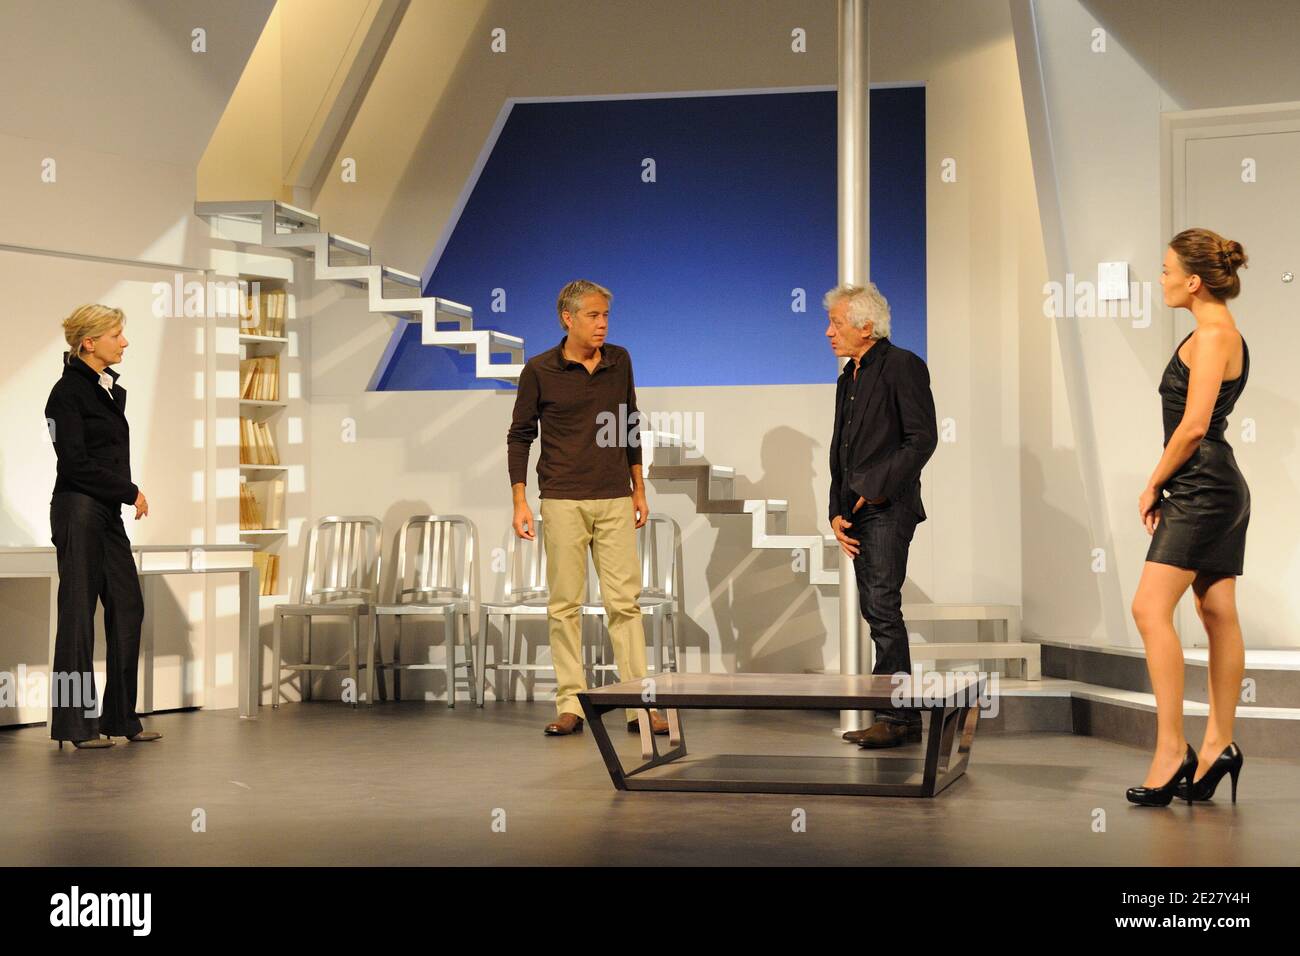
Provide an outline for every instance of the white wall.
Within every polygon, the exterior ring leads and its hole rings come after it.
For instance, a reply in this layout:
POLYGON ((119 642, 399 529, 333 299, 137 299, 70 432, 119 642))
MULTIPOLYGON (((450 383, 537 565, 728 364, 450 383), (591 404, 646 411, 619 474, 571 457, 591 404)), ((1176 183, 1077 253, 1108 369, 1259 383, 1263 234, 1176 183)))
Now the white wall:
MULTIPOLYGON (((1035 0, 1036 15, 1068 267, 1080 279, 1095 280, 1098 261, 1128 261, 1132 280, 1152 284, 1153 311, 1149 325, 1137 328, 1129 319, 1079 318, 1079 358, 1088 380, 1087 409, 1095 425, 1096 460, 1085 463, 1101 476, 1108 530, 1112 538, 1126 634, 1108 634, 1094 628, 1092 639, 1142 645, 1128 611, 1150 540, 1136 515, 1136 500, 1161 453, 1162 430, 1156 385, 1178 339, 1172 313, 1160 304, 1159 267, 1168 238, 1161 214, 1161 112, 1300 100, 1300 73, 1294 56, 1300 40, 1294 4, 1270 0, 1250 0, 1227 7, 1207 0, 1187 0, 1176 5, 1122 3, 1115 0, 1035 0), (1095 30, 1105 31, 1105 52, 1093 52, 1095 30)), ((1085 531, 1060 540, 1047 536, 1025 544, 1026 599, 1060 599, 1083 590, 1091 573, 1086 552, 1094 544, 1085 531), (1062 575, 1058 553, 1064 549, 1069 570, 1062 575)), ((1294 644, 1288 621, 1247 635, 1251 647, 1294 644)), ((1251 535, 1268 534, 1266 515, 1253 516, 1251 535)), ((1233 417, 1250 414, 1250 389, 1233 417)), ((1237 315, 1248 338, 1250 316, 1237 315)), ((1263 278, 1246 272, 1245 283, 1263 278)))
MULTIPOLYGON (((62 319, 80 303, 105 302, 126 310, 129 346, 120 370, 132 433, 132 475, 150 500, 151 515, 137 523, 124 507, 126 530, 136 543, 187 544, 214 540, 215 514, 206 450, 206 390, 203 321, 154 317, 152 284, 207 265, 203 224, 192 216, 197 161, 271 5, 268 0, 217 6, 195 0, 166 4, 112 0, 95 4, 14 0, 0 9, 5 55, 0 60, 0 153, 0 277, 6 291, 7 366, 0 393, 7 414, 0 421, 0 546, 50 546, 48 511, 56 464, 42 418, 46 397, 61 371, 62 319), (197 25, 208 29, 208 54, 190 53, 190 30, 197 25), (55 181, 41 181, 46 159, 54 161, 55 181)), ((222 602, 220 586, 169 577, 152 610, 156 627, 155 707, 162 708, 198 703, 203 687, 204 620, 209 641, 233 641, 236 614, 222 602)), ((0 634, 0 670, 46 667, 45 600, 41 584, 0 582, 4 629, 0 634)), ((42 721, 44 708, 0 712, 0 723, 42 721)))

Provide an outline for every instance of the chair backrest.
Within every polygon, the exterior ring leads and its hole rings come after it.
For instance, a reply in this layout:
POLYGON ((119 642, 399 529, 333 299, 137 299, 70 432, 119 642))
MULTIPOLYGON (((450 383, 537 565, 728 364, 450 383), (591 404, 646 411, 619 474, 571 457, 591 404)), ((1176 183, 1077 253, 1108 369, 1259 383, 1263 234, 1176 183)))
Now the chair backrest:
MULTIPOLYGON (((681 552, 681 529, 672 518, 666 515, 652 513, 648 515, 646 523, 637 530, 636 541, 639 561, 641 568, 641 597, 674 598, 678 595, 677 581, 681 552)), ((603 601, 598 575, 589 563, 588 583, 589 596, 588 603, 599 604, 603 601)))
POLYGON ((677 579, 680 565, 682 543, 680 526, 668 515, 650 513, 638 536, 638 551, 642 568, 642 595, 673 598, 678 595, 677 579), (665 546, 667 551, 667 561, 661 560, 665 546))
POLYGON ((304 550, 303 571, 299 584, 299 603, 313 604, 349 600, 373 603, 377 601, 381 569, 382 523, 374 516, 327 516, 318 520, 311 530, 304 550))
POLYGON ((546 554, 543 542, 543 518, 535 514, 533 526, 534 539, 520 539, 512 529, 508 533, 506 577, 502 599, 507 602, 518 602, 544 600, 548 595, 546 554))
POLYGON ((442 598, 477 600, 479 591, 475 556, 477 549, 477 529, 465 515, 413 515, 404 522, 398 534, 397 574, 394 583, 395 604, 416 603, 442 598))

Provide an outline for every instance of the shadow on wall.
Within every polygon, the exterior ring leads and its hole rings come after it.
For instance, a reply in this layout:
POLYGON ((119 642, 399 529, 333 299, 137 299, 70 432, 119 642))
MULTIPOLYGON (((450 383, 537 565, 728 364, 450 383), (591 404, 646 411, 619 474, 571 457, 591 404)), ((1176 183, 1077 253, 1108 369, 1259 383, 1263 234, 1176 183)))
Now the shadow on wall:
POLYGON ((1050 503, 1053 497, 1059 497, 1070 492, 1050 485, 1046 475, 1069 475, 1073 486, 1078 484, 1077 457, 1071 450, 1052 451, 1045 468, 1041 456, 1023 455, 1021 474, 1023 501, 1037 503, 1038 509, 1032 519, 1022 522, 1022 546, 1024 576, 1022 617, 1025 635, 1048 639, 1086 640, 1103 623, 1097 575, 1092 571, 1092 542, 1088 528, 1069 512, 1050 503), (1070 606, 1045 606, 1036 599, 1036 595, 1059 595, 1066 592, 1075 596, 1070 606), (1045 632, 1040 624, 1044 621, 1067 621, 1068 633, 1045 632), (1062 589, 1058 584, 1063 581, 1078 582, 1074 588, 1062 589))
MULTIPOLYGON (((751 549, 752 518, 748 514, 707 516, 718 534, 704 574, 719 638, 721 668, 711 667, 708 632, 687 618, 683 646, 699 648, 702 671, 743 672, 800 672, 827 667, 823 652, 828 627, 819 610, 818 586, 808 583, 806 552, 751 549), (796 560, 801 562, 799 571, 794 570, 796 560)), ((761 440, 762 475, 749 482, 737 477, 734 495, 738 498, 782 497, 795 488, 799 496, 787 499, 790 516, 819 514, 818 496, 813 493, 813 456, 821 445, 808 434, 783 426, 766 433, 761 440), (768 475, 780 475, 780 490, 768 475)), ((792 518, 787 531, 796 534, 827 533, 824 518, 818 517, 815 526, 803 526, 807 519, 792 518)))

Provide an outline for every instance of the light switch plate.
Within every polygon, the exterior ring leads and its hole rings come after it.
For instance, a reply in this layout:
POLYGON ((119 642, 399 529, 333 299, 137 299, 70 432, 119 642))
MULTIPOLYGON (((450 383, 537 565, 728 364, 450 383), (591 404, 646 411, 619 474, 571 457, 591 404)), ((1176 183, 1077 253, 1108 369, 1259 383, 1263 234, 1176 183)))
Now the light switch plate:
POLYGON ((1128 300, 1130 290, 1128 262, 1099 262, 1098 267, 1098 301, 1128 300))

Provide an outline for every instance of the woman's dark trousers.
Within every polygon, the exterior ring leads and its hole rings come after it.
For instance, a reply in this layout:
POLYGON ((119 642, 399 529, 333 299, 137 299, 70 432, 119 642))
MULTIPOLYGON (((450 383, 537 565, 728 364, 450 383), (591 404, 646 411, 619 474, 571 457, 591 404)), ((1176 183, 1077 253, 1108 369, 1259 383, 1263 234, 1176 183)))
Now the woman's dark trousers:
POLYGON ((55 492, 51 504, 52 542, 56 548, 59 577, 57 636, 49 691, 53 697, 51 739, 84 741, 101 735, 132 736, 143 730, 136 710, 139 645, 145 604, 119 505, 107 503, 77 492, 55 492), (93 671, 96 601, 103 601, 107 643, 106 680, 101 709, 96 698, 93 671))

